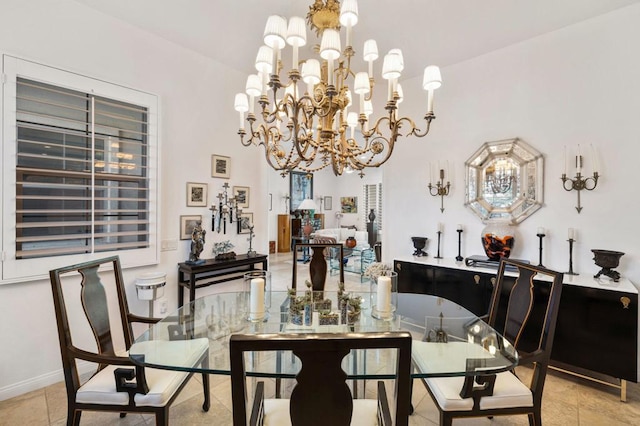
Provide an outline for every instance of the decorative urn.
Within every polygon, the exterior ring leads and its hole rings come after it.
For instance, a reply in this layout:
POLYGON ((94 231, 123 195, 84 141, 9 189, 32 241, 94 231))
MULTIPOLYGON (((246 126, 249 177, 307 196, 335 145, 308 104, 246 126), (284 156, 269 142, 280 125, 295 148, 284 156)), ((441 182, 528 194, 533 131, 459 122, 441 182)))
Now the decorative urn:
POLYGON ((352 236, 351 236, 347 238, 345 242, 345 246, 348 248, 355 248, 357 245, 357 240, 352 236))
POLYGON ((614 282, 618 282, 620 278, 620 274, 612 269, 619 265, 620 258, 626 253, 616 251, 597 249, 590 250, 594 253, 594 260, 596 265, 602 268, 593 278, 599 278, 601 274, 610 277, 614 282))
POLYGON ((413 256, 428 256, 428 255, 423 249, 425 248, 428 238, 426 237, 411 237, 415 250, 413 254, 413 256))

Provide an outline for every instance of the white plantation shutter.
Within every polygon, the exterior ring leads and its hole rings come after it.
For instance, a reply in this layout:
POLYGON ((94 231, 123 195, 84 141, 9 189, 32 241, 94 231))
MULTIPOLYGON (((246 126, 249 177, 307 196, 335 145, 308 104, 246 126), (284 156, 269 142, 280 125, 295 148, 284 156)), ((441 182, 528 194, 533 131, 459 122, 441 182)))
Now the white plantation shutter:
MULTIPOLYGON (((15 230, 11 258, 17 262, 64 256, 122 254, 126 251, 137 251, 135 264, 154 263, 156 218, 150 207, 155 201, 157 167, 149 154, 156 152, 157 137, 154 131, 150 132, 150 118, 158 114, 147 105, 99 95, 92 91, 77 90, 15 73, 15 140, 15 230), (140 256, 140 251, 146 251, 149 256, 140 256)), ((118 86, 116 92, 138 92, 118 86)), ((3 278, 12 278, 5 269, 3 278)))
POLYGON ((375 222, 378 230, 381 230, 382 218, 382 183, 377 184, 367 184, 363 185, 363 223, 369 223, 368 215, 373 208, 376 215, 375 222))

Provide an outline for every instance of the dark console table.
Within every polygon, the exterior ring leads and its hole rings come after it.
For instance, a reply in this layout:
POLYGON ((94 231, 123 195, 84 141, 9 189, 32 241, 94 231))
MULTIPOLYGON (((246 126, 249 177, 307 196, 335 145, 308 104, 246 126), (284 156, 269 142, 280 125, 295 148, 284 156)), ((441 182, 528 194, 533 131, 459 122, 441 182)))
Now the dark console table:
MULTIPOLYGON (((620 389, 621 400, 626 400, 626 381, 638 382, 638 333, 639 327, 638 290, 629 280, 622 278, 618 284, 605 279, 599 280, 592 277, 598 268, 594 267, 592 271, 584 271, 578 276, 565 275, 551 358, 552 368, 620 389)), ((452 260, 408 257, 394 260, 394 267, 398 274, 398 291, 402 293, 421 293, 444 297, 463 306, 477 315, 484 315, 488 310, 496 274, 495 270, 479 267, 470 267, 452 260)), ((525 351, 537 345, 526 327, 520 345, 525 351)), ((531 322, 541 322, 543 311, 535 308, 531 322)))
POLYGON ((240 278, 247 272, 256 269, 256 265, 261 265, 261 269, 266 270, 268 269, 267 259, 269 255, 259 254, 250 257, 245 254, 243 255, 237 255, 235 259, 225 260, 206 259, 204 263, 198 264, 189 264, 185 262, 178 264, 178 303, 181 308, 184 303, 184 288, 189 289, 189 303, 195 299, 195 289, 240 278))

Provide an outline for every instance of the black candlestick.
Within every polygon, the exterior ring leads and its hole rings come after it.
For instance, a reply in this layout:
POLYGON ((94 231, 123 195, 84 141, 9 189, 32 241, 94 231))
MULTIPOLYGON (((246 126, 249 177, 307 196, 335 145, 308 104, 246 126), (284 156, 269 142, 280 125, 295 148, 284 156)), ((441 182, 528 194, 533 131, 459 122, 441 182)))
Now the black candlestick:
POLYGON ((457 231, 458 233, 458 254, 455 259, 459 262, 463 261, 463 257, 461 255, 461 235, 463 231, 462 229, 458 229, 457 231))
POLYGON ((437 259, 442 259, 442 257, 440 255, 440 247, 441 237, 442 231, 437 231, 438 236, 437 251, 437 256, 433 257, 437 259))
POLYGON ((542 261, 543 243, 543 238, 544 238, 546 234, 537 234, 537 235, 539 239, 539 262, 538 266, 544 267, 543 266, 542 261))
POLYGON ((568 240, 569 244, 569 271, 564 273, 570 275, 578 275, 580 274, 574 272, 573 269, 573 261, 572 256, 574 239, 573 238, 569 238, 568 240))

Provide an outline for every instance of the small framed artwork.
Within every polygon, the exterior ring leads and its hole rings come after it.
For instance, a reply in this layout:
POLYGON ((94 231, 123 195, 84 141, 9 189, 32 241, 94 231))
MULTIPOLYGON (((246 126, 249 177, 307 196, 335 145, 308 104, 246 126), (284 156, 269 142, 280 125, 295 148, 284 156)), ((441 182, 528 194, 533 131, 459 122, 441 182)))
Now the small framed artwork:
POLYGON ((215 177, 229 179, 230 177, 230 157, 218 155, 213 154, 212 157, 212 177, 215 177))
POLYGON ((325 196, 324 199, 324 210, 332 210, 332 197, 330 196, 325 196))
POLYGON ((249 234, 250 230, 249 228, 254 225, 253 224, 253 213, 242 213, 237 223, 238 223, 238 229, 237 233, 240 234, 249 234))
POLYGON ((243 186, 233 186, 233 193, 238 205, 238 207, 243 208, 249 208, 249 202, 250 188, 243 186))
POLYGON ((357 213, 357 197, 341 197, 340 201, 341 203, 341 212, 344 213, 357 213))
POLYGON ((180 215, 180 240, 187 240, 192 238, 192 234, 193 230, 197 223, 202 221, 202 215, 180 215))
POLYGON ((292 171, 290 174, 290 211, 292 212, 298 209, 298 207, 304 199, 313 199, 313 174, 309 173, 292 171))
POLYGON ((187 185, 187 207, 207 207, 207 197, 208 187, 206 183, 196 183, 189 182, 187 185))

